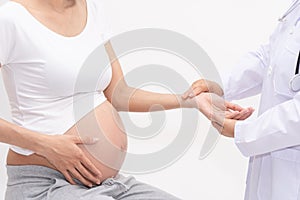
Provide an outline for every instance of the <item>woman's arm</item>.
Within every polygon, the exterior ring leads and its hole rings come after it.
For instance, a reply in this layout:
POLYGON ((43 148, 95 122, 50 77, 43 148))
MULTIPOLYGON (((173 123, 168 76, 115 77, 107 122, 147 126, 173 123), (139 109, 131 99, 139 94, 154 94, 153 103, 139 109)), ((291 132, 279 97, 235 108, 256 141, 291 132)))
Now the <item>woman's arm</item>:
POLYGON ((229 118, 242 119, 248 118, 252 113, 252 111, 248 113, 249 109, 244 109, 234 104, 225 101, 220 97, 216 95, 210 94, 201 95, 193 98, 182 98, 182 95, 174 94, 163 94, 145 91, 140 89, 133 88, 127 85, 122 72, 121 67, 116 55, 110 42, 107 42, 105 46, 108 55, 111 63, 112 71, 112 79, 110 84, 104 92, 108 99, 118 111, 143 112, 166 110, 180 108, 194 108, 198 109, 207 116, 214 112, 213 107, 217 107, 221 110, 225 111, 230 110, 237 111, 235 112, 229 112, 223 113, 229 118))
POLYGON ((37 154, 44 157, 59 171, 60 171, 71 184, 76 184, 70 174, 70 172, 76 170, 81 173, 74 177, 81 181, 84 184, 88 186, 92 186, 92 184, 100 184, 101 173, 88 159, 77 145, 82 143, 89 144, 93 144, 97 141, 95 139, 87 138, 81 138, 77 136, 63 135, 59 135, 53 136, 45 135, 28 130, 8 122, 0 118, 0 142, 8 144, 13 145, 33 151, 37 154))
POLYGON ((105 46, 106 50, 111 62, 112 72, 113 74, 111 82, 107 89, 104 92, 109 101, 111 102, 118 111, 143 112, 155 111, 164 110, 174 109, 182 107, 197 107, 194 101, 190 99, 184 100, 181 97, 181 95, 171 94, 163 94, 146 91, 139 89, 133 88, 127 85, 122 72, 120 64, 116 56, 112 46, 109 41, 105 46))

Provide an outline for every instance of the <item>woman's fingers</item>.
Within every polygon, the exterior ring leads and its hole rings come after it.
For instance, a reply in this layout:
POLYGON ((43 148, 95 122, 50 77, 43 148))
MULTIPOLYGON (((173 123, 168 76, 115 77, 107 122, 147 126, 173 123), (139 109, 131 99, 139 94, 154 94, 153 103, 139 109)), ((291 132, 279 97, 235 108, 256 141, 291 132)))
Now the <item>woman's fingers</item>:
POLYGON ((82 164, 81 162, 80 164, 75 168, 79 171, 82 176, 94 183, 98 185, 101 183, 101 180, 94 175, 85 168, 82 164))
POLYGON ((59 170, 64 176, 65 178, 70 184, 75 185, 76 183, 73 178, 75 178, 88 187, 92 187, 94 185, 98 185, 101 183, 101 179, 90 172, 85 167, 81 162, 77 162, 74 166, 72 165, 63 170, 59 170))
POLYGON ((91 145, 97 143, 99 140, 99 138, 87 137, 72 136, 73 142, 76 144, 82 144, 91 145))
POLYGON ((69 172, 75 179, 79 180, 82 184, 86 186, 91 187, 93 186, 93 183, 85 178, 84 177, 81 173, 78 172, 76 168, 72 168, 74 169, 70 169, 69 172))
POLYGON ((98 139, 87 137, 82 138, 77 136, 63 135, 57 135, 55 136, 46 136, 50 138, 49 139, 46 144, 47 145, 44 149, 40 154, 44 157, 59 171, 65 176, 66 180, 72 184, 76 184, 73 179, 74 177, 80 181, 85 185, 91 187, 93 182, 95 185, 101 182, 102 174, 96 167, 81 150, 78 144, 95 144, 98 140, 98 139))
MULTIPOLYGON (((96 184, 100 184, 101 182, 102 174, 90 160, 83 154, 82 153, 79 159, 80 163, 80 164, 77 165, 76 168, 80 173, 82 175, 87 179, 96 184)), ((81 142, 77 141, 78 143, 76 144, 95 144, 98 140, 97 138, 83 137, 84 138, 79 138, 81 142)), ((77 139, 78 141, 78 138, 77 139)))
MULTIPOLYGON (((79 172, 86 178, 96 184, 100 184, 101 182, 102 174, 90 160, 83 154, 80 154, 82 155, 78 158, 80 162, 80 165, 77 165, 76 167, 79 172)), ((94 144, 100 140, 97 138, 86 137, 82 137, 74 136, 73 140, 75 144, 85 144, 89 145, 94 144)))
POLYGON ((96 176, 98 180, 101 180, 102 176, 102 174, 95 166, 90 160, 85 157, 84 156, 81 160, 82 165, 95 176, 96 176))
POLYGON ((61 171, 61 172, 69 183, 73 185, 76 185, 75 181, 73 179, 69 173, 68 171, 61 171))

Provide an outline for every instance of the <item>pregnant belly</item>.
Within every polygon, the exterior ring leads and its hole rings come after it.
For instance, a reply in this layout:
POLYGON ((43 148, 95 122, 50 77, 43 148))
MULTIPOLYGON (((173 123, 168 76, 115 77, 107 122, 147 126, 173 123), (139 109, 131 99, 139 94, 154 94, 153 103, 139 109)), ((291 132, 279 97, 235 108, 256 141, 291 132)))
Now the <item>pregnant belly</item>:
MULTIPOLYGON (((115 108, 107 101, 97 107, 91 112, 86 115, 65 133, 67 135, 78 135, 81 137, 95 137, 100 139, 96 144, 90 145, 79 145, 79 146, 92 163, 103 173, 103 180, 116 175, 120 169, 126 156, 127 144, 127 139, 122 122, 115 108)), ((24 156, 16 153, 10 150, 7 159, 7 165, 39 165, 49 167, 55 169, 46 159, 38 155, 34 154, 30 156, 24 156)))
POLYGON ((115 176, 118 172, 122 165, 126 155, 127 145, 127 137, 121 120, 118 113, 112 105, 107 101, 106 101, 84 117, 73 127, 65 134, 76 134, 82 137, 94 137, 99 139, 98 143, 91 145, 79 145, 85 154, 102 173, 104 179, 115 176))

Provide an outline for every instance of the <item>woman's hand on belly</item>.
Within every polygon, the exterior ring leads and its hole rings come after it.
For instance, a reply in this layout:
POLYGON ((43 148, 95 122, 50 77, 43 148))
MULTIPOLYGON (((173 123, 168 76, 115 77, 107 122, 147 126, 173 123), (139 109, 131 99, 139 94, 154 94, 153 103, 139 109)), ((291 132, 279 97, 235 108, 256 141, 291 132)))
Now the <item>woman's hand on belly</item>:
POLYGON ((102 174, 102 180, 115 176, 119 171, 124 161, 126 155, 127 147, 127 138, 123 124, 117 112, 113 106, 107 101, 98 106, 93 110, 82 118, 70 129, 64 135, 75 135, 84 138, 88 137, 99 138, 99 142, 95 144, 91 145, 79 145, 82 151, 85 155, 97 168, 102 174))
POLYGON ((55 169, 62 173, 71 184, 75 184, 73 178, 77 179, 85 185, 90 186, 98 184, 105 179, 116 176, 122 166, 122 165, 126 155, 127 145, 127 139, 122 122, 117 112, 109 102, 104 102, 95 109, 81 119, 63 135, 56 135, 52 136, 39 134, 38 142, 35 144, 36 148, 32 150, 37 153, 30 156, 22 156, 11 151, 10 152, 7 161, 8 165, 39 165, 55 169), (100 141, 94 141, 90 138, 96 138, 100 141))
POLYGON ((56 135, 52 136, 46 135, 42 135, 45 142, 38 154, 44 157, 59 171, 65 176, 66 180, 72 184, 76 184, 73 178, 75 178, 82 182, 85 186, 91 187, 96 184, 99 185, 101 182, 102 174, 99 170, 90 160, 78 145, 83 144, 91 145, 97 143, 97 139, 93 138, 85 137, 81 137, 73 135, 56 135))

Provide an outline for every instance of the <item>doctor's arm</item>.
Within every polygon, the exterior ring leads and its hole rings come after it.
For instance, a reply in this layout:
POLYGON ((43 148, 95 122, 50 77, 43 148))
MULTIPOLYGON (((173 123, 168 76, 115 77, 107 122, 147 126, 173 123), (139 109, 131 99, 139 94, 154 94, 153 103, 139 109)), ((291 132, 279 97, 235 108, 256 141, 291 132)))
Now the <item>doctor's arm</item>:
POLYGON ((230 137, 234 137, 237 145, 241 152, 246 156, 252 156, 259 155, 282 149, 286 148, 300 145, 300 136, 299 132, 300 128, 300 92, 291 100, 287 101, 272 108, 268 110, 256 119, 249 121, 238 121, 230 119, 226 119, 223 125, 224 126, 220 126, 221 123, 212 123, 223 135, 230 137))

